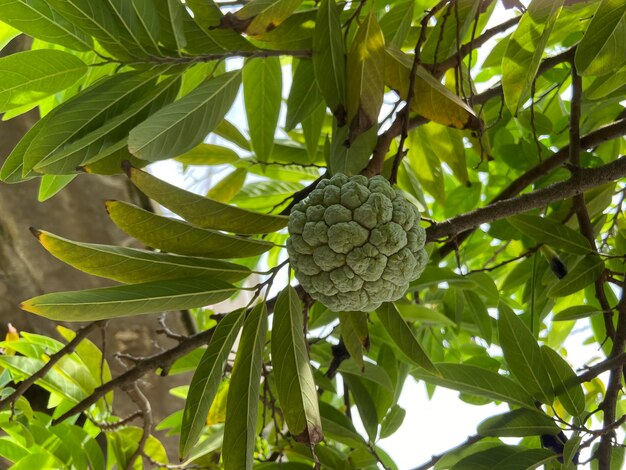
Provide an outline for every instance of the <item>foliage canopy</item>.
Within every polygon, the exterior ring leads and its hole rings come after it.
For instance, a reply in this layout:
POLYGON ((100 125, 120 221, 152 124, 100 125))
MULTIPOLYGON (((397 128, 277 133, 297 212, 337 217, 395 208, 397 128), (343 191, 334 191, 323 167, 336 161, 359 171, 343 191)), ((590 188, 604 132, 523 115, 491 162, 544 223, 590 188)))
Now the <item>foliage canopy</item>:
POLYGON ((486 418, 465 443, 417 468, 571 468, 587 458, 596 469, 621 468, 626 404, 622 395, 626 341, 626 220, 623 215, 626 129, 626 4, 621 0, 359 0, 259 0, 227 2, 201 0, 0 0, 0 46, 22 33, 33 37, 32 49, 0 58, 0 111, 6 121, 36 107, 41 117, 2 164, 0 179, 7 184, 40 178, 40 200, 52 197, 74 179, 125 173, 140 191, 178 217, 148 211, 123 201, 106 201, 110 221, 151 250, 74 241, 38 228, 32 230, 45 250, 77 269, 121 283, 116 287, 49 293, 24 301, 23 310, 54 319, 91 322, 76 332, 59 327, 64 342, 26 332, 9 332, 1 354, 0 455, 20 468, 135 468, 175 465, 153 433, 150 408, 135 381, 145 374, 194 372, 188 387, 171 390, 181 400, 181 410, 156 425, 179 437, 182 467, 241 469, 394 469, 398 465, 376 444, 403 425, 405 410, 397 403, 404 383, 411 377, 426 384, 430 394, 445 386, 470 404, 507 403, 508 412, 486 418), (295 282, 287 286, 285 249, 288 214, 321 181, 339 173, 385 177, 420 209, 430 262, 401 299, 369 312, 333 312, 316 302, 295 282), (126 373, 113 378, 101 350, 85 337, 108 318, 190 309, 198 330, 181 336, 162 328, 180 341, 176 347, 134 361, 126 373), (186 171, 202 166, 222 176, 203 196, 175 186, 150 174, 150 163, 175 158, 186 171), (122 388, 134 395, 144 427, 135 426, 111 412, 111 399, 122 388), (568 338, 583 327, 584 341, 598 350, 583 363, 568 361, 568 338), (33 411, 22 393, 35 383, 50 392, 49 414, 33 411), (236 310, 221 301, 247 296, 248 306, 236 310), (360 434, 350 419, 354 404, 366 431, 360 434), (95 439, 106 435, 107 451, 95 439))

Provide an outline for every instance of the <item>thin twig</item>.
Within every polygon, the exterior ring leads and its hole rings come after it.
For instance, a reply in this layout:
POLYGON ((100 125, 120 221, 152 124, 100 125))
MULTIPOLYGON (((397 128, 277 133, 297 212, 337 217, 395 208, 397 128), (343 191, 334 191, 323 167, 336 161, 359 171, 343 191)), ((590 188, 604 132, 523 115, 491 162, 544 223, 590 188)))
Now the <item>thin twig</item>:
POLYGON ((127 470, 132 470, 136 460, 146 453, 145 452, 144 448, 151 433, 153 421, 151 406, 149 401, 141 391, 136 383, 133 383, 131 387, 126 390, 127 393, 131 399, 140 409, 143 421, 143 425, 142 434, 138 444, 137 448, 128 461, 126 467, 127 470))

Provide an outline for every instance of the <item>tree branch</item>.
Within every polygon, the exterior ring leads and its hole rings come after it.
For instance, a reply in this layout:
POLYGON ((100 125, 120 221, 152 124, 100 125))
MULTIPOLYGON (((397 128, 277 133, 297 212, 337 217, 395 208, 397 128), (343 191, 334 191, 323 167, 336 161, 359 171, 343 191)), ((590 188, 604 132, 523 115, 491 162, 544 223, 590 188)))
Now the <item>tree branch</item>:
POLYGON ((616 356, 611 357, 599 363, 594 366, 590 367, 583 373, 578 376, 579 383, 587 382, 591 381, 604 372, 615 369, 618 369, 626 365, 626 353, 622 353, 616 356))
POLYGON ((539 190, 513 198, 493 203, 489 205, 432 225, 426 229, 427 242, 432 242, 447 236, 453 236, 473 229, 484 223, 488 223, 525 212, 567 198, 626 176, 626 158, 620 158, 615 161, 603 166, 591 169, 584 169, 580 171, 580 177, 574 177, 539 190))
MULTIPOLYGON (((548 158, 543 161, 523 174, 515 180, 496 197, 492 201, 487 207, 500 201, 506 200, 513 197, 524 189, 562 164, 569 158, 569 145, 567 145, 548 158)), ((580 141, 581 148, 587 149, 595 147, 606 141, 625 135, 626 135, 626 117, 615 122, 592 132, 583 137, 580 141)), ((439 254, 442 259, 470 236, 473 230, 469 230, 464 232, 459 233, 455 240, 447 243, 439 249, 439 254)))

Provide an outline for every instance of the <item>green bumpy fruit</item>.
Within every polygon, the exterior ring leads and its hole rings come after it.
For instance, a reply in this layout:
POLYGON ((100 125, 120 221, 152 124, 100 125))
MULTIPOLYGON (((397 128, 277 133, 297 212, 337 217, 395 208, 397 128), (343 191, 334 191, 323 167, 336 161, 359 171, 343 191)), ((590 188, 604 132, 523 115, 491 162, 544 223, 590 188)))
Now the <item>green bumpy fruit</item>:
POLYGON ((322 180, 307 198, 294 206, 289 218, 287 248, 291 264, 301 285, 307 293, 333 311, 373 311, 384 302, 397 300, 405 294, 410 282, 418 278, 427 264, 428 256, 424 248, 426 236, 424 229, 419 226, 420 214, 416 207, 406 200, 401 191, 393 188, 383 176, 376 176, 370 179, 360 175, 349 177, 340 173, 329 179, 322 180))

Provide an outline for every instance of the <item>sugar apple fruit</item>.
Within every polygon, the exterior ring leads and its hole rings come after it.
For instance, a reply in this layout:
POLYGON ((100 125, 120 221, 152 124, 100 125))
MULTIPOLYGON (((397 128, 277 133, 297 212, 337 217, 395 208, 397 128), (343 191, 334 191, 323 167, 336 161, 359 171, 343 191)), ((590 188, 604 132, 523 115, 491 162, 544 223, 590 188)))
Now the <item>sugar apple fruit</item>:
POLYGON ((336 174, 332 178, 321 181, 305 200, 301 201, 294 206, 289 216, 287 250, 297 279, 307 293, 333 311, 373 311, 384 302, 396 300, 404 295, 410 282, 421 274, 428 260, 428 255, 424 249, 425 231, 419 226, 420 214, 416 207, 406 200, 401 191, 393 188, 383 176, 376 176, 370 179, 363 176, 350 176, 336 174))

